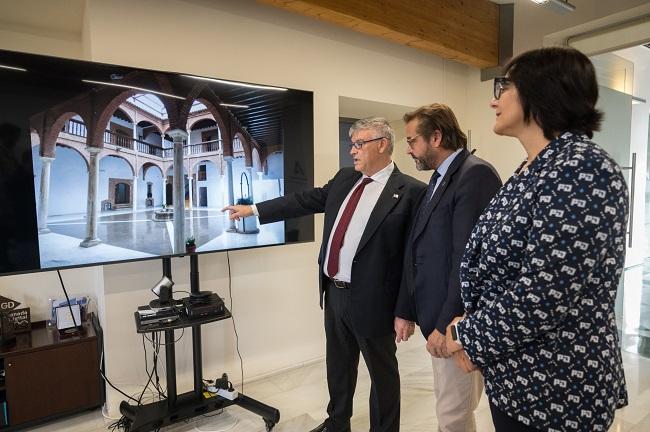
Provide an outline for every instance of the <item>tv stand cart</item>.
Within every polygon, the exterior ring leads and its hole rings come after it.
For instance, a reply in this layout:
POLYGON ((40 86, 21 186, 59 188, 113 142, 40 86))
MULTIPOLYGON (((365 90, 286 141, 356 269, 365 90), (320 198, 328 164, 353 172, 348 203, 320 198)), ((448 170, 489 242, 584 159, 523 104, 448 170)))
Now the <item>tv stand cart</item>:
MULTIPOLYGON (((223 314, 204 317, 190 318, 184 314, 180 314, 179 318, 172 322, 141 325, 139 313, 135 313, 136 328, 138 333, 145 333, 163 331, 165 338, 166 372, 167 384, 167 399, 143 405, 131 405, 126 401, 121 402, 120 411, 126 420, 126 431, 131 432, 141 432, 152 431, 168 425, 232 405, 237 405, 262 417, 265 423, 266 431, 270 431, 279 422, 280 416, 279 410, 239 393, 235 399, 231 400, 215 394, 208 397, 204 395, 202 369, 201 325, 232 317, 230 313, 225 307, 223 314), (176 385, 174 330, 191 326, 192 332, 194 380, 194 390, 178 395, 176 385)), ((199 293, 198 255, 190 254, 190 284, 192 293, 199 293)), ((171 258, 165 257, 163 261, 163 274, 171 279, 171 258)))

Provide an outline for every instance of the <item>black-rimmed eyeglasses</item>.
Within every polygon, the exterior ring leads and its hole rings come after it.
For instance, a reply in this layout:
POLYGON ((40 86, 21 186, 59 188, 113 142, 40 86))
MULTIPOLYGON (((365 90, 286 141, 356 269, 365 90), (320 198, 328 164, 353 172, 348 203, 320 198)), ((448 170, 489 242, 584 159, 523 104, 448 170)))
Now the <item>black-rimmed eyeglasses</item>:
POLYGON ((375 138, 366 140, 359 140, 352 142, 348 145, 348 149, 351 150, 353 146, 356 149, 360 149, 362 148, 364 144, 374 141, 380 140, 385 138, 388 139, 385 137, 379 137, 375 138))
POLYGON ((504 90, 506 90, 509 86, 511 82, 509 78, 508 78, 504 76, 502 77, 495 77, 494 80, 493 95, 495 100, 499 100, 504 90))

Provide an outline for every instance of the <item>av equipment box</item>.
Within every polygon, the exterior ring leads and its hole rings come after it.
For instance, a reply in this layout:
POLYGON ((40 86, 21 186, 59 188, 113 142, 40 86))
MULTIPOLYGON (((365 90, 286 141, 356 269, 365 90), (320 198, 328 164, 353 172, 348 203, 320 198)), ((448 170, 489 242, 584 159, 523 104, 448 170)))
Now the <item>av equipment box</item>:
POLYGON ((218 316, 225 313, 225 306, 223 300, 216 294, 212 294, 201 302, 195 302, 185 299, 186 312, 189 319, 212 316, 218 316))

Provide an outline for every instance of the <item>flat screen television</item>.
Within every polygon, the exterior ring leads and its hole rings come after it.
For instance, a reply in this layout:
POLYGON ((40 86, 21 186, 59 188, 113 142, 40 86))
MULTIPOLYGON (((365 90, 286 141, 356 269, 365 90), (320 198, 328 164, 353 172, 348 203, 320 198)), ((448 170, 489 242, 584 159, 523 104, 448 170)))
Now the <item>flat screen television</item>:
POLYGON ((312 92, 177 73, 157 71, 20 53, 0 50, 0 275, 184 255, 189 252, 203 253, 314 240, 314 218, 302 218, 260 226, 254 217, 234 223, 220 209, 227 204, 257 202, 313 187, 313 96, 312 92))

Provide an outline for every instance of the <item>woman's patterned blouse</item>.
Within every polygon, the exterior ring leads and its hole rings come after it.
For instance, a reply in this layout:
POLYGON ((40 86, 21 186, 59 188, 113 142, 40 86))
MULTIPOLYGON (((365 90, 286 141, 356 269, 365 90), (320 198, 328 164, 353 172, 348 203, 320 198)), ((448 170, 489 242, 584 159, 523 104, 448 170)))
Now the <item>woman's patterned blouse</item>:
POLYGON ((501 410, 520 422, 546 431, 607 431, 613 420, 614 410, 627 404, 627 395, 614 313, 615 298, 625 259, 628 200, 627 188, 619 167, 606 152, 583 136, 566 133, 547 145, 528 168, 510 179, 488 205, 471 234, 461 265, 461 290, 467 317, 458 326, 460 340, 469 357, 483 372, 488 398, 501 410))

